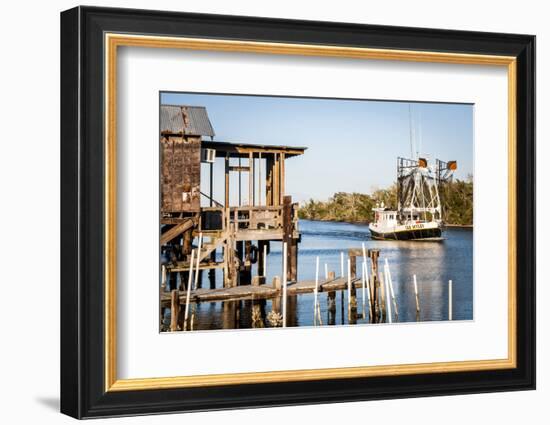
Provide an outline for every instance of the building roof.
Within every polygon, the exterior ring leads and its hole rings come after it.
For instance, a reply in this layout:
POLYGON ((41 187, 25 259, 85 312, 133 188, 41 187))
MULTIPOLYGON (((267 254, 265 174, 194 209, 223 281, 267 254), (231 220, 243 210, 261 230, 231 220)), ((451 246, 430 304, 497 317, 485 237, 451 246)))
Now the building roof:
POLYGON ((249 152, 256 153, 263 153, 267 154, 272 153, 284 153, 286 158, 304 154, 307 147, 302 147, 282 145, 274 145, 254 144, 241 142, 237 142, 215 141, 217 140, 207 141, 202 140, 202 148, 216 149, 216 157, 225 157, 227 153, 231 157, 248 157, 249 152))
POLYGON ((160 110, 160 134, 207 136, 213 137, 215 133, 209 118, 205 107, 199 106, 173 105, 161 105, 160 110))

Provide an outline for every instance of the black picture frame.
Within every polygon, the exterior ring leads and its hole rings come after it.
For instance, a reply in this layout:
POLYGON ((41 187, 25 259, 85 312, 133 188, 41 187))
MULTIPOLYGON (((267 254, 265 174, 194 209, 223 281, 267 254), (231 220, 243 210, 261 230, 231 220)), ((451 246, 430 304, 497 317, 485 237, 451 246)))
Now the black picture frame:
POLYGON ((535 36, 527 35, 458 31, 230 16, 89 7, 77 7, 61 13, 61 332, 61 413, 80 418, 306 404, 535 389, 535 36), (104 36, 105 32, 130 33, 286 43, 302 43, 322 45, 513 56, 517 58, 517 365, 515 369, 290 382, 113 392, 105 392, 104 291, 105 254, 104 183, 105 170, 104 157, 104 36))

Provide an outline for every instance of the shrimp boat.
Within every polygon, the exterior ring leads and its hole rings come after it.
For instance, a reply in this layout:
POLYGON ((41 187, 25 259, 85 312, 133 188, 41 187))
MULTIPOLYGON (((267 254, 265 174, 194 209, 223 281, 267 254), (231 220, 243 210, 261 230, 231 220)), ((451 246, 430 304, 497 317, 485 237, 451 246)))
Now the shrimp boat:
POLYGON ((373 210, 375 214, 374 222, 369 224, 369 228, 372 238, 378 240, 399 240, 442 241, 443 224, 440 191, 441 185, 450 180, 457 167, 456 161, 445 162, 437 159, 434 166, 429 166, 427 158, 410 159, 404 158, 397 158, 397 198, 398 202, 397 209, 387 208, 383 203, 378 203, 373 210))

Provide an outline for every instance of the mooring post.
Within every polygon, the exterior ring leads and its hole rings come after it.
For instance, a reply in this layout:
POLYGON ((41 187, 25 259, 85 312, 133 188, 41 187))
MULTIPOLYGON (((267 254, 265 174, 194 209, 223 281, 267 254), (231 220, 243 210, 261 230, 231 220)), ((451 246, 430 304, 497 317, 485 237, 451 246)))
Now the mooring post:
POLYGON ((314 297, 313 318, 313 323, 315 327, 317 323, 318 296, 319 274, 319 258, 317 255, 316 260, 316 265, 315 282, 314 297))
POLYGON ((192 250, 191 255, 191 259, 189 265, 189 270, 187 287, 186 302, 185 309, 184 318, 183 331, 187 330, 187 324, 189 311, 190 297, 192 282, 193 269, 194 257, 195 250, 192 250))
POLYGON ((348 259, 348 318, 351 313, 351 262, 349 258, 348 259))
POLYGON ((369 254, 371 261, 371 271, 370 292, 371 308, 373 313, 372 318, 372 322, 374 323, 378 321, 380 314, 380 306, 378 301, 379 293, 378 295, 379 281, 378 264, 379 250, 369 250, 369 254))
POLYGON ((420 312, 419 298, 418 294, 417 281, 416 274, 414 274, 413 277, 414 288, 416 307, 416 309, 417 319, 420 312))
POLYGON ((196 256, 196 263, 194 281, 194 288, 195 290, 198 288, 198 284, 200 265, 200 256, 202 244, 202 231, 199 235, 197 251, 196 256))
POLYGON ((386 282, 386 277, 384 273, 384 271, 383 271, 381 272, 380 272, 379 291, 377 291, 379 296, 378 303, 379 308, 380 312, 380 319, 385 322, 387 312, 386 309, 386 282))
POLYGON ((367 294, 369 309, 369 321, 373 322, 373 310, 372 306, 371 293, 369 277, 368 272, 367 263, 363 263, 365 276, 366 280, 367 290, 367 294))
POLYGON ((452 284, 452 280, 449 280, 448 286, 449 290, 449 302, 448 300, 449 308, 449 320, 453 320, 453 308, 452 304, 453 300, 452 289, 453 291, 452 284))
POLYGON ((392 316, 391 303, 389 291, 389 276, 385 275, 384 271, 383 273, 384 277, 385 287, 384 289, 386 302, 387 312, 387 319, 388 323, 392 324, 392 316))
POLYGON ((179 304, 179 290, 175 289, 171 291, 171 314, 170 331, 177 331, 178 329, 179 304))
POLYGON ((286 241, 283 244, 283 267, 282 274, 283 278, 282 287, 282 313, 283 327, 286 327, 287 317, 286 319, 287 299, 287 259, 288 261, 287 255, 287 251, 288 247, 286 241))
POLYGON ((396 316, 397 319, 399 314, 398 309, 396 300, 393 288, 393 285, 389 264, 386 257, 385 259, 385 266, 388 279, 388 282, 391 296, 393 303, 396 316))
POLYGON ((362 263, 361 277, 362 291, 362 310, 363 320, 366 316, 366 308, 365 310, 366 302, 366 298, 365 300, 366 294, 365 288, 366 286, 366 279, 367 279, 365 267, 366 267, 366 263, 364 260, 362 263))
POLYGON ((257 270, 257 274, 260 276, 266 276, 266 264, 265 264, 267 253, 267 246, 265 241, 258 241, 258 247, 257 270))
POLYGON ((357 274, 356 272, 357 266, 357 257, 350 251, 348 255, 350 264, 350 275, 352 279, 356 278, 357 274))

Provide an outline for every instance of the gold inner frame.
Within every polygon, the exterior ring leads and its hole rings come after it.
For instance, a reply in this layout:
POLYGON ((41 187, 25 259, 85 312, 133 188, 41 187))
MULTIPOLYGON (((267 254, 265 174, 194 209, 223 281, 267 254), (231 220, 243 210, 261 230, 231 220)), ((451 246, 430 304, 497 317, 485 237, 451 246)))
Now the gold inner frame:
POLYGON ((502 56, 382 49, 378 49, 316 45, 169 37, 105 33, 105 40, 105 186, 105 293, 105 391, 121 391, 278 382, 400 375, 423 373, 439 373, 504 369, 515 368, 517 364, 516 349, 516 255, 517 251, 516 238, 516 58, 512 56, 502 56), (116 142, 117 48, 122 46, 239 52, 366 59, 500 66, 507 67, 508 77, 508 357, 503 359, 372 366, 239 373, 130 379, 117 379, 116 366, 116 261, 116 142))

